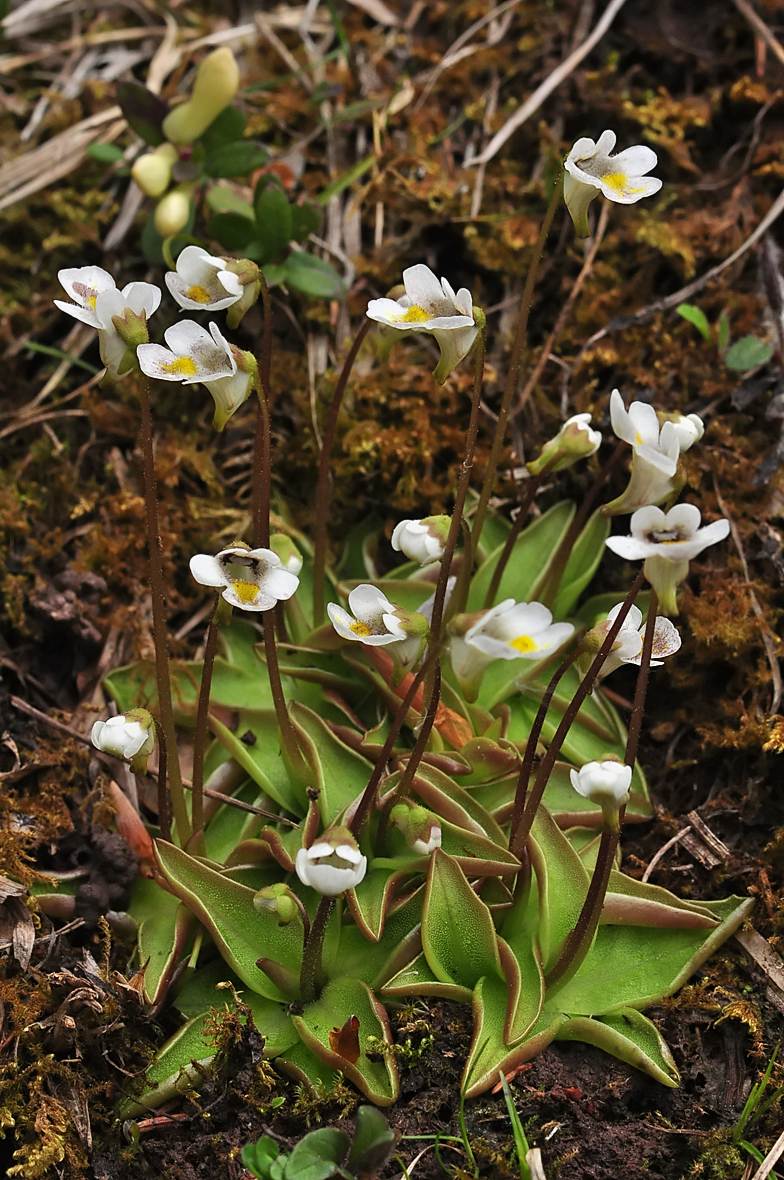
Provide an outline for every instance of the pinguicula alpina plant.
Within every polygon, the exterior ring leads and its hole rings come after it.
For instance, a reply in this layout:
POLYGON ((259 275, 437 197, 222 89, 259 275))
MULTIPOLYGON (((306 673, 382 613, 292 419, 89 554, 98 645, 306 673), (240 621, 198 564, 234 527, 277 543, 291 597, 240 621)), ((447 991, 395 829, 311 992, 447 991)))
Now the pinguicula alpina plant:
MULTIPOLYGON (((257 358, 234 347, 213 319, 208 330, 187 319, 165 329, 166 347, 148 340, 146 317, 158 308, 158 288, 134 283, 117 293, 114 278, 89 266, 61 273, 71 313, 96 327, 113 378, 137 384, 142 429, 156 663, 113 671, 104 683, 123 715, 95 724, 94 743, 142 773, 157 737, 158 821, 152 828, 155 868, 137 883, 129 913, 137 922, 145 1002, 156 1010, 170 998, 186 1019, 148 1071, 144 1110, 171 1097, 214 1052, 205 1027, 221 981, 241 989, 275 1067, 314 1087, 331 1087, 342 1074, 376 1105, 389 1105, 398 1096, 398 1069, 385 1002, 426 995, 472 1005, 474 1030, 461 1081, 465 1097, 481 1094, 556 1038, 596 1044, 672 1087, 679 1077, 666 1043, 641 1009, 676 990, 749 913, 752 901, 694 902, 632 879, 615 866, 623 825, 652 815, 637 752, 650 668, 678 654, 677 597, 691 559, 728 533, 724 519, 702 528, 698 506, 674 503, 680 488, 679 455, 702 437, 702 422, 610 397, 612 425, 621 442, 609 465, 633 447, 630 486, 603 511, 596 503, 609 466, 601 469, 579 508, 562 499, 531 522, 529 515, 542 481, 597 454, 603 440, 585 413, 568 419, 533 460, 514 526, 490 510, 498 463, 525 346, 528 314, 545 240, 563 190, 559 181, 543 221, 521 303, 488 466, 470 516, 468 510, 483 387, 486 317, 469 296, 419 263, 404 272, 404 289, 372 301, 339 375, 323 432, 312 542, 287 527, 271 536, 270 305, 266 267, 188 247, 164 281, 181 306, 228 314, 260 295, 265 325, 257 358), (399 342, 410 332, 429 332, 441 347, 438 381, 466 361, 474 373, 463 460, 456 479, 452 513, 399 522, 386 552, 391 574, 381 577, 350 553, 338 579, 328 559, 330 461, 335 429, 354 361, 373 322, 399 342), (252 526, 246 538, 191 559, 191 573, 214 597, 202 660, 186 665, 169 662, 152 443, 151 380, 205 385, 215 398, 217 430, 243 399, 257 397, 252 526), (608 612, 577 605, 608 547, 627 561, 645 561, 623 600, 608 612), (628 732, 601 686, 602 678, 623 663, 639 669, 628 732), (178 728, 193 731, 193 771, 188 783, 179 767, 178 728), (630 536, 611 536, 608 515, 633 511, 630 536), (186 961, 194 970, 175 996, 171 987, 186 961), (102 311, 108 293, 120 310, 102 311), (651 591, 635 603, 646 577, 651 591)), ((649 148, 609 155, 615 137, 606 131, 597 144, 581 139, 566 159, 566 201, 580 232, 593 196, 629 203, 658 189, 649 148)), ((201 133, 195 112, 176 108, 163 126, 177 144, 201 133)))

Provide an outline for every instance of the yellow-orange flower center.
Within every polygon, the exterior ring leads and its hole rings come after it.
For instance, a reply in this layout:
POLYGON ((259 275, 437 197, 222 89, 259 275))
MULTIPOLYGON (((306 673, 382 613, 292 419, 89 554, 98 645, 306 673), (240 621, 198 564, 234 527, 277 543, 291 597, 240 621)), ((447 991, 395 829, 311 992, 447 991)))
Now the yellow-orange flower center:
POLYGON ((232 588, 237 597, 243 604, 248 605, 254 603, 257 596, 259 588, 257 584, 246 580, 239 579, 231 583, 232 588))
POLYGON ((197 370, 195 362, 189 357, 179 357, 170 362, 162 363, 161 368, 166 372, 182 376, 194 376, 197 370))
POLYGON ((390 317, 394 322, 411 323, 423 323, 427 322, 431 319, 431 315, 422 308, 417 305, 413 305, 406 310, 404 314, 390 317))
POLYGON ((350 625, 350 630, 361 639, 369 636, 372 634, 371 628, 365 623, 360 621, 356 621, 350 625))
POLYGON ((211 302, 211 297, 209 292, 204 287, 196 285, 189 288, 187 292, 187 298, 195 302, 202 304, 207 304, 211 302))
POLYGON ((533 639, 525 634, 510 641, 510 645, 518 651, 522 653, 528 653, 537 650, 537 645, 533 639))

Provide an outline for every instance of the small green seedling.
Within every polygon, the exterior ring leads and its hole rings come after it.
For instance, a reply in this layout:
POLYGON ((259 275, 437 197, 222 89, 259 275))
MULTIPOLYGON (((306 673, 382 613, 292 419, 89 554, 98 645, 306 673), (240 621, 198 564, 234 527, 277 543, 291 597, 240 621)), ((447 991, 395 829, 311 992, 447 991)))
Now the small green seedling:
POLYGON ((396 1142, 396 1136, 379 1110, 370 1106, 360 1106, 353 1140, 343 1131, 336 1128, 321 1128, 305 1135, 288 1155, 279 1151, 277 1144, 268 1136, 263 1136, 254 1144, 246 1144, 241 1157, 244 1165, 258 1180, 326 1180, 335 1175, 349 1180, 375 1175, 391 1155, 396 1142))
MULTIPOLYGON (((733 371, 746 372, 767 362, 773 354, 772 346, 752 335, 742 337, 729 347, 729 320, 726 311, 722 311, 716 326, 716 338, 718 350, 727 368, 733 371)), ((683 303, 676 307, 676 312, 695 327, 707 343, 712 344, 714 333, 704 312, 695 305, 683 303)))

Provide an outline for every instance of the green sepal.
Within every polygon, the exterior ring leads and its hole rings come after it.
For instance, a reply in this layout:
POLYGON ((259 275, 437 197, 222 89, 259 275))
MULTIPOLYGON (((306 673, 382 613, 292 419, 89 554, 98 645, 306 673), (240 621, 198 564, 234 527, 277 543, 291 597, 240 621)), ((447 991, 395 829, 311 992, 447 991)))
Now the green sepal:
POLYGON ((377 1105, 388 1106, 396 1100, 399 1090, 396 1061, 392 1053, 383 1053, 381 1061, 371 1060, 367 1054, 367 1037, 372 1037, 391 1048, 391 1035, 386 1011, 366 984, 358 980, 343 977, 329 982, 318 1000, 307 1006, 301 1016, 293 1016, 292 1020, 304 1044, 322 1061, 330 1067, 341 1071, 369 1099, 377 1105), (359 1019, 359 1035, 360 1055, 355 1063, 351 1063, 330 1048, 329 1033, 335 1027, 342 1028, 346 1020, 353 1015, 359 1019))
POLYGON ((624 1008, 616 1013, 604 1015, 599 1020, 586 1017, 574 1017, 560 1026, 555 1039, 588 1043, 604 1050, 619 1059, 648 1074, 663 1085, 673 1088, 680 1084, 680 1076, 668 1046, 656 1027, 646 1016, 632 1008, 624 1008))
POLYGON ((428 965, 440 981, 472 989, 482 976, 503 977, 495 928, 489 910, 471 888, 465 875, 455 859, 437 848, 431 855, 422 913, 422 945, 428 965))
POLYGON ((268 999, 283 1001, 285 996, 255 964, 261 954, 275 960, 292 972, 300 969, 302 952, 302 929, 298 922, 281 927, 274 914, 257 910, 253 903, 254 890, 234 882, 172 845, 158 839, 154 844, 159 869, 173 891, 209 930, 225 959, 247 986, 268 999))

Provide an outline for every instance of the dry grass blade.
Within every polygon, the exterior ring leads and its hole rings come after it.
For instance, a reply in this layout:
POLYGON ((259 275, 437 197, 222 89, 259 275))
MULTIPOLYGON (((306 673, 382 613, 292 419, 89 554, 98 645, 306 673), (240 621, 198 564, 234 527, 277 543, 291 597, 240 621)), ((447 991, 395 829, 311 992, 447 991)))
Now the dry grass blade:
POLYGON ((757 34, 761 37, 779 60, 784 64, 784 48, 769 28, 747 0, 734 0, 736 7, 748 21, 757 34))
POLYGON ((765 1180, 770 1174, 773 1168, 784 1153, 784 1133, 783 1131, 757 1171, 753 1175, 752 1180, 765 1180))

